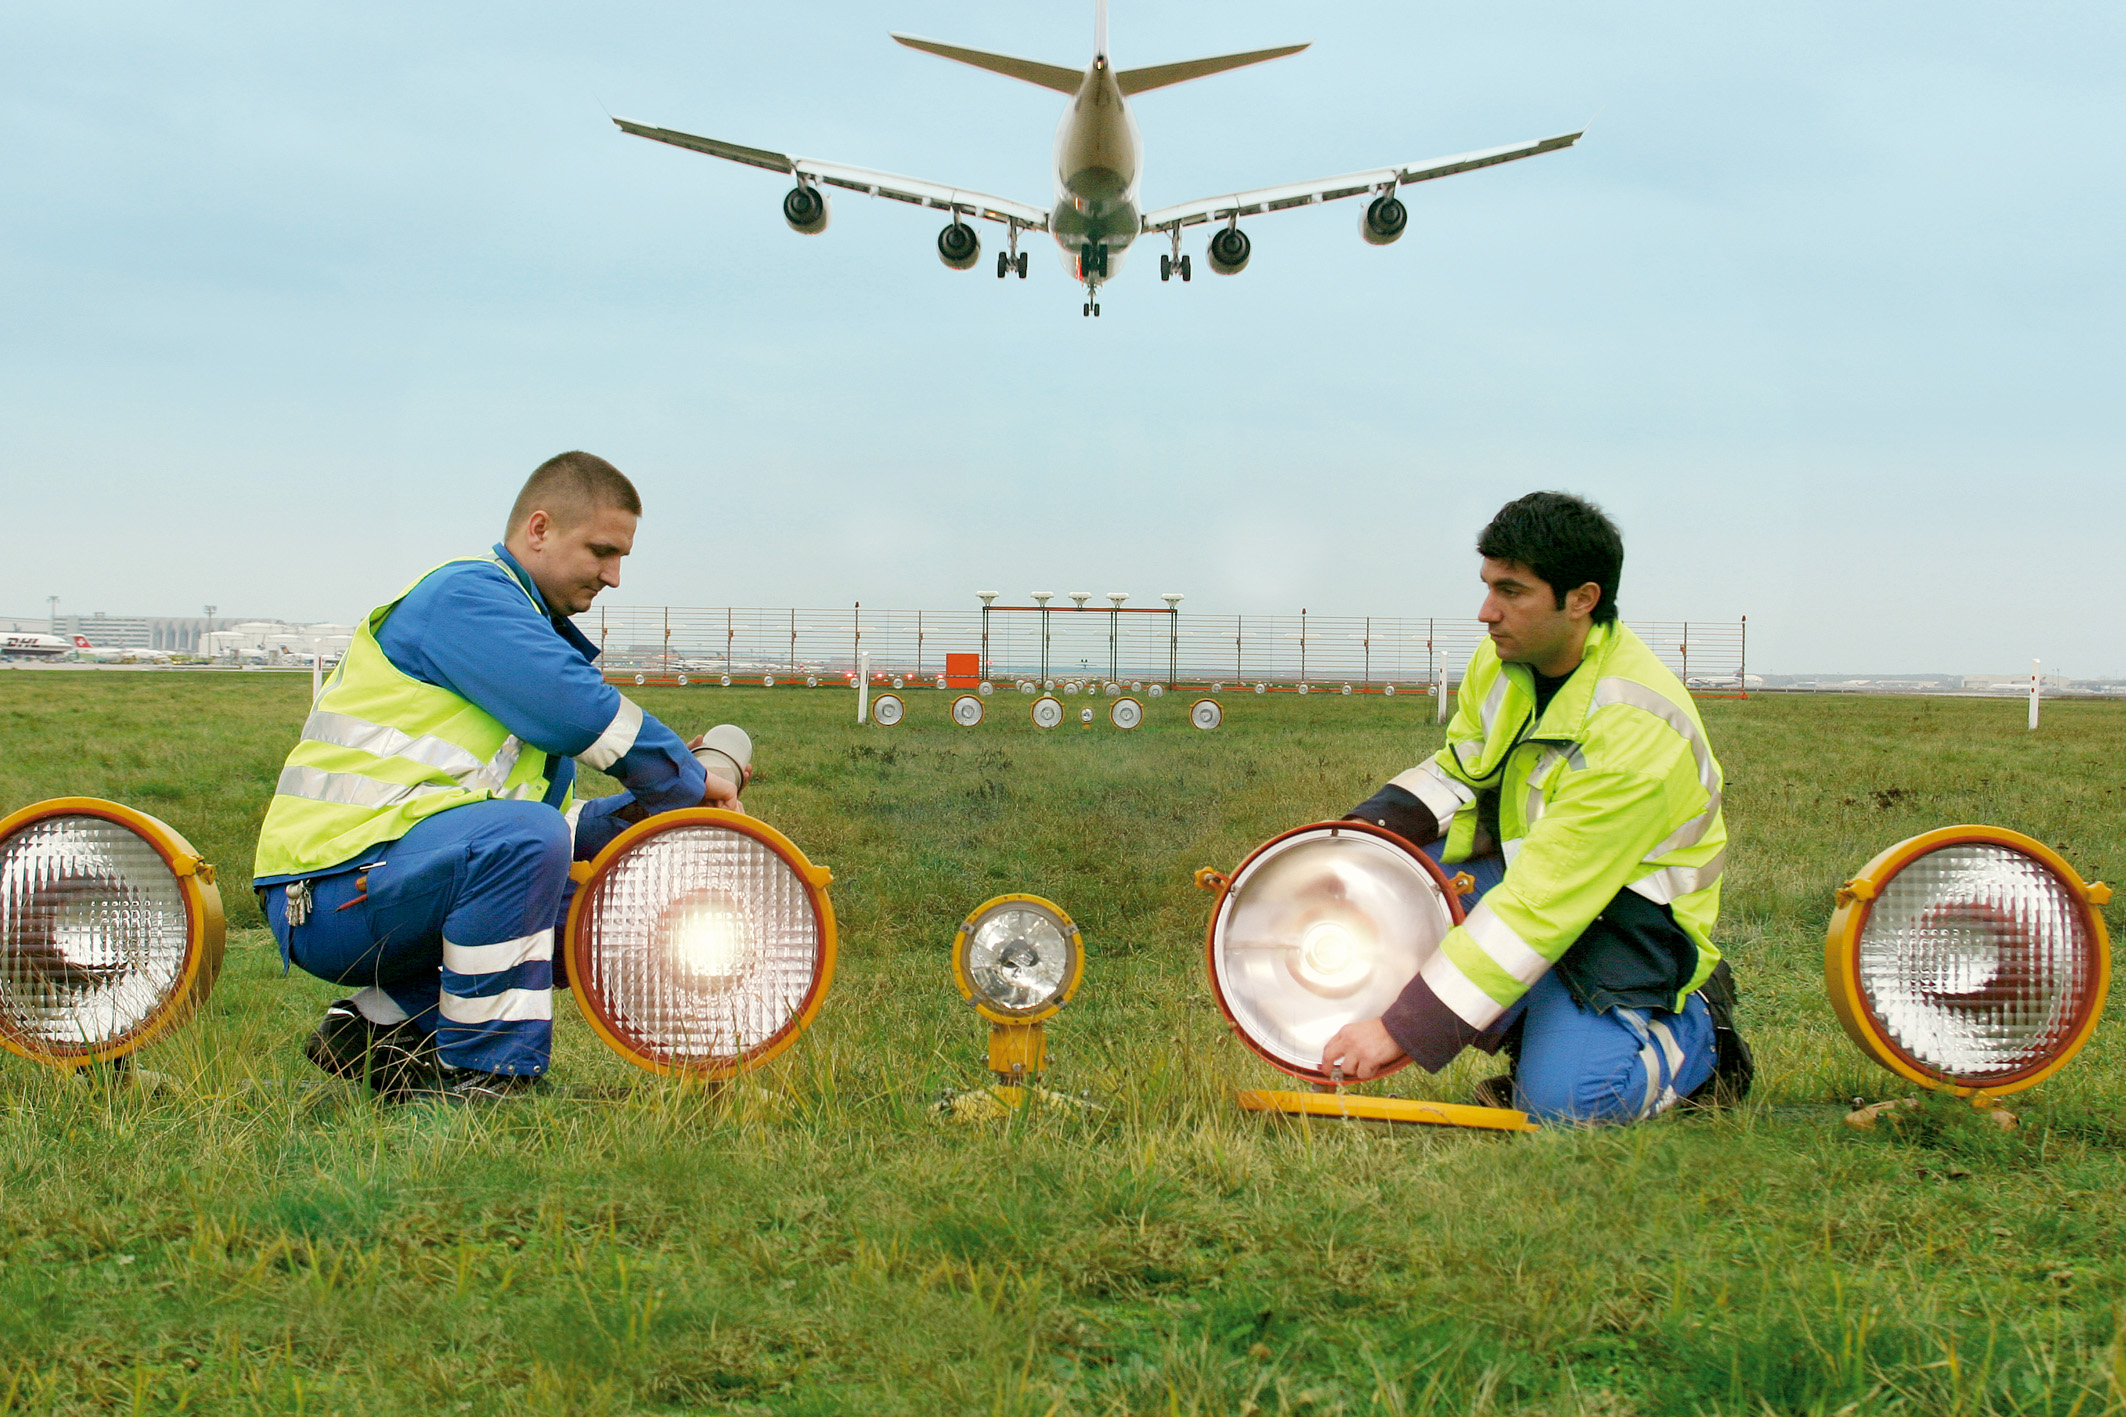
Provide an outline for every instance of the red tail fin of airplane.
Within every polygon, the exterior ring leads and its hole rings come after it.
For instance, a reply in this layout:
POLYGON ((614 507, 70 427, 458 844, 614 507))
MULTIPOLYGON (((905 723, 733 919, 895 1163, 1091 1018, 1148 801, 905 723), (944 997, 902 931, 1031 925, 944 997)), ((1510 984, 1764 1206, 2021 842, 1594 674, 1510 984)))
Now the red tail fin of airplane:
POLYGON ((93 649, 94 647, 85 637, 79 634, 72 635, 72 642, 76 648, 83 650, 93 649))

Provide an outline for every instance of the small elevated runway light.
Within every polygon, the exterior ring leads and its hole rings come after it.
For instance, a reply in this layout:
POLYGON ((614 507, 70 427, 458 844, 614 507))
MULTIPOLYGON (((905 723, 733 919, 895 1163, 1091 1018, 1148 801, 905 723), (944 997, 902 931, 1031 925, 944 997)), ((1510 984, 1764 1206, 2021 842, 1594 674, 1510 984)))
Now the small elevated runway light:
POLYGON ((1008 1107, 1019 1107, 1044 1070, 1046 1059, 1044 1025, 1076 992, 1084 971, 1083 939, 1076 925, 1060 907, 1042 897, 1010 893, 982 903, 963 921, 951 947, 954 978, 962 994, 990 1024, 988 1064, 996 1079, 993 1096, 1008 1107))
POLYGON ((2108 988, 2108 939, 2100 908, 2112 895, 2103 883, 2085 883, 2066 861, 2041 842, 2008 829, 1960 824, 1915 836, 1880 853, 1838 891, 1826 939, 1826 988, 1841 1025, 1864 1054, 1893 1073, 1933 1089, 1971 1097, 1975 1106, 1990 1107, 1995 1097, 2029 1088, 2063 1067, 2084 1044, 2098 1021, 2108 988))
POLYGON ((1322 1049, 1343 1025, 1380 1016, 1463 918, 1452 884, 1435 863, 1392 834, 1362 822, 1322 822, 1286 832, 1256 849, 1230 877, 1208 868, 1196 873, 1199 886, 1217 893, 1207 933, 1207 960, 1214 997, 1241 1041, 1272 1066, 1315 1085, 1312 1092, 1242 1091, 1237 1100, 1244 1109, 1513 1130, 1534 1130, 1524 1114, 1514 1110, 1341 1094, 1342 1070, 1322 1068, 1322 1049))
POLYGON ((213 867, 167 824, 120 804, 89 798, 59 798, 26 807, 0 820, 0 1047, 39 1062, 73 1070, 122 1059, 180 1021, 208 997, 223 962, 225 923, 213 867))
POLYGON ((695 808, 658 814, 624 831, 591 862, 570 908, 566 945, 571 987, 598 1036, 630 1062, 654 1072, 721 1079, 755 1067, 788 1047, 813 1019, 833 978, 837 939, 826 868, 814 866, 788 838, 758 819, 718 809, 695 808))

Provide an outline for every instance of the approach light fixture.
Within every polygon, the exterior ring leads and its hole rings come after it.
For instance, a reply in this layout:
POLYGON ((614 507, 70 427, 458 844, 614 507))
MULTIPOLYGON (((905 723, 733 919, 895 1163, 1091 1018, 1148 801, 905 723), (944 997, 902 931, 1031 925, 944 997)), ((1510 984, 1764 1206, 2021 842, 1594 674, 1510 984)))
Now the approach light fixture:
POLYGON ((946 675, 940 674, 935 677, 934 687, 940 690, 945 690, 948 686, 946 675))
POLYGON ((1031 720, 1037 728, 1052 729, 1060 725, 1064 718, 1065 710, 1062 702, 1051 695, 1043 695, 1035 700, 1030 709, 1031 720))
POLYGON ((584 871, 567 920, 569 983, 598 1036, 630 1062, 654 1072, 723 1079, 759 1065, 789 1046, 815 1016, 832 981, 837 941, 827 868, 813 865, 789 839, 758 819, 721 809, 693 808, 658 814, 623 831, 584 871))
POLYGON ((1165 691, 1164 685, 1160 683, 1155 682, 1150 684, 1147 691, 1149 695, 1154 698, 1162 697, 1165 691))
POLYGON ((984 902, 963 921, 952 945, 952 967, 960 992, 990 1024, 988 1064, 997 1081, 999 1098, 1014 1107, 1023 1100, 1023 1090, 1041 1076, 1046 1062, 1044 1023, 1074 996, 1084 972, 1083 940, 1077 926, 1059 906, 1041 897, 1011 893, 984 902))
POLYGON ((2109 984, 2108 938, 2100 908, 2112 895, 2103 882, 2086 883, 2063 858, 2039 841, 2008 829, 1960 824, 1911 837, 1876 856, 1839 890, 1826 938, 1825 983, 1838 1020, 1862 1052, 1887 1070, 1927 1087, 1972 1097, 1974 1105, 2030 1087, 2061 1068, 2085 1043, 2100 1016, 2109 984))
POLYGON ((1310 693, 1310 685, 1304 682, 1300 682, 1297 687, 1297 692, 1302 695, 1306 695, 1310 693))
POLYGON ((978 684, 977 693, 984 698, 991 696, 994 692, 994 685, 992 681, 984 680, 978 684))
POLYGON ((732 683, 732 677, 727 673, 719 675, 719 682, 722 687, 729 687, 732 683))
POLYGON ((983 720, 985 708, 980 699, 974 695, 962 694, 953 699, 950 709, 950 715, 954 723, 960 726, 969 728, 979 725, 983 720))
POLYGON ((1143 722, 1143 706, 1136 698, 1126 696, 1117 699, 1110 705, 1109 714, 1110 722, 1115 728, 1123 730, 1132 730, 1143 722))
POLYGON ((1217 893, 1207 932, 1207 959, 1213 994, 1241 1042, 1276 1068, 1314 1084, 1318 1091, 1241 1091, 1237 1101, 1245 1109, 1519 1130, 1533 1129, 1525 1114, 1514 1110, 1341 1094, 1341 1068, 1323 1068, 1322 1049, 1341 1027, 1358 1020, 1380 1017, 1463 918, 1454 886, 1434 862, 1393 834, 1362 822, 1321 822, 1286 832, 1259 847, 1229 877, 1208 867, 1196 874, 1199 886, 1217 893))
POLYGON ((816 688, 818 685, 818 679, 817 675, 807 675, 805 679, 806 688, 816 688))
POLYGON ((1089 706, 1080 708, 1079 715, 1081 726, 1088 729, 1092 727, 1095 717, 1094 710, 1089 706))
POLYGON ((882 693, 872 700, 871 713, 874 721, 882 727, 891 727, 901 723, 905 713, 905 705, 897 695, 890 693, 882 693))
POLYGON ((897 690, 905 687, 904 676, 896 674, 891 677, 891 687, 897 690))
POLYGON ((678 685, 683 687, 689 684, 689 676, 685 673, 679 673, 676 677, 675 681, 678 685))
POLYGON ((1353 693, 1353 686, 1347 682, 1341 685, 1341 695, 1348 696, 1353 693))
POLYGON ((1091 598, 1091 592, 1071 592, 1067 594, 1078 610, 1082 610, 1086 601, 1091 598))
POLYGON ((1222 723, 1222 707, 1216 700, 1208 698, 1196 700, 1192 705, 1189 714, 1191 725, 1200 730, 1208 731, 1217 729, 1222 723))
POLYGON ((32 804, 0 820, 0 1047, 35 1061, 73 1070, 120 1060, 179 1022, 209 996, 223 960, 226 926, 213 868, 169 825, 128 807, 99 799, 69 797, 32 804))
POLYGON ((768 688, 775 687, 776 681, 774 674, 763 675, 762 682, 762 686, 768 688))
POLYGON ((1393 697, 1396 692, 1396 686, 1392 684, 1387 684, 1383 689, 1384 696, 1393 697))

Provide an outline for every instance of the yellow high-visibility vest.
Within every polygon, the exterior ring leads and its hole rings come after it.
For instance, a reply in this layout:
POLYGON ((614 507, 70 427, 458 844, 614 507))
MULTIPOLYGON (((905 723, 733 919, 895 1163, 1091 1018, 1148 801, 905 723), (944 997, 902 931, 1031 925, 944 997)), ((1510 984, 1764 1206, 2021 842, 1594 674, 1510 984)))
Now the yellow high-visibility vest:
MULTIPOLYGON (((542 801, 550 788, 547 753, 513 735, 498 719, 459 694, 412 678, 393 666, 379 645, 376 633, 422 577, 366 618, 317 701, 278 779, 258 842, 253 878, 308 874, 346 862, 370 847, 399 838, 422 820, 443 810, 491 798, 542 801)), ((492 555, 445 562, 482 561, 503 564, 492 555)))

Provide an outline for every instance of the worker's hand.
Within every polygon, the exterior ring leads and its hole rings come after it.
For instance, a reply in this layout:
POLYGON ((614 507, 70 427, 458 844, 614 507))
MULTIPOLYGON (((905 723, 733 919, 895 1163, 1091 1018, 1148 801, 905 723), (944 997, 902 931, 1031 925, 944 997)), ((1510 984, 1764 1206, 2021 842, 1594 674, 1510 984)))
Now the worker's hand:
POLYGON ((742 813, 744 809, 740 797, 740 787, 715 774, 706 774, 705 791, 701 806, 719 808, 742 813))
POLYGON ((1340 1065, 1346 1080, 1368 1080, 1406 1055, 1378 1018, 1350 1023, 1338 1031, 1324 1047, 1321 1064, 1322 1071, 1330 1071, 1340 1065))

